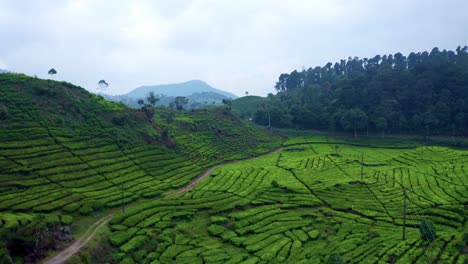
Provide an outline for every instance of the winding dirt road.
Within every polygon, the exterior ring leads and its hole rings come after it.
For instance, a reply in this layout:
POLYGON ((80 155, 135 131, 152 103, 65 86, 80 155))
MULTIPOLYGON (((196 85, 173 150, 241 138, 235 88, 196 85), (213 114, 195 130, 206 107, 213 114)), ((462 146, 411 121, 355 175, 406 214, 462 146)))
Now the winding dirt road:
POLYGON ((82 236, 71 245, 67 248, 55 256, 50 259, 45 261, 44 264, 59 264, 64 263, 71 257, 75 254, 93 238, 97 231, 109 221, 113 217, 113 213, 102 218, 89 227, 82 236))
POLYGON ((260 155, 255 157, 250 157, 243 159, 232 160, 223 162, 208 168, 198 176, 191 181, 188 185, 181 189, 177 191, 166 196, 166 197, 170 197, 177 194, 184 193, 185 193, 197 186, 202 180, 211 175, 212 171, 223 165, 230 164, 238 162, 252 159, 265 156, 268 155, 277 153, 284 149, 284 147, 281 147, 277 149, 260 155))
MULTIPOLYGON (((55 256, 42 263, 45 264, 60 264, 64 263, 71 257, 75 254, 89 242, 93 238, 97 231, 111 220, 114 214, 109 214, 99 220, 89 227, 81 237, 68 247, 55 256)), ((238 162, 252 159, 268 155, 277 153, 284 149, 281 146, 280 148, 260 155, 259 156, 242 159, 226 161, 210 167, 208 168, 195 178, 185 187, 177 191, 166 196, 166 197, 170 197, 174 195, 187 192, 195 187, 205 178, 211 175, 212 171, 223 165, 230 164, 238 162)))

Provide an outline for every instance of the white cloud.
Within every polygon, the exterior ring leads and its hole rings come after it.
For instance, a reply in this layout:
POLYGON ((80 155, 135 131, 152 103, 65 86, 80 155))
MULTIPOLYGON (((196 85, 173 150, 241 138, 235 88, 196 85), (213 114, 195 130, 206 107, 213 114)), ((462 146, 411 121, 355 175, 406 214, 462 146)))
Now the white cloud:
POLYGON ((0 0, 0 57, 12 70, 45 77, 49 68, 54 67, 59 71, 57 78, 73 82, 90 89, 94 88, 98 80, 105 79, 110 84, 109 92, 116 94, 126 92, 140 85, 177 82, 201 78, 216 87, 241 95, 247 90, 252 94, 265 94, 273 91, 273 86, 279 74, 304 67, 312 67, 352 56, 372 56, 379 53, 409 52, 430 49, 435 46, 453 49, 468 42, 467 36, 460 33, 468 26, 464 12, 468 7, 468 2, 460 0, 435 1, 430 4, 422 0, 373 1, 369 0, 332 0, 328 1, 308 0, 239 0, 235 1, 201 0, 158 1, 144 0, 127 1, 115 0, 110 4, 105 0, 30 1, 0 0))

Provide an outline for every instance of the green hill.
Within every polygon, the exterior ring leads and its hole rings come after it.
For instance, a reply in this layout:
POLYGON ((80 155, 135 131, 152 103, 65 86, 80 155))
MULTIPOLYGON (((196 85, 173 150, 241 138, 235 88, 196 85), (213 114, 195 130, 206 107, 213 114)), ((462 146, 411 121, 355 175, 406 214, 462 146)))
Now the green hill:
POLYGON ((239 115, 241 117, 246 119, 250 118, 254 118, 255 115, 257 111, 258 105, 265 101, 267 99, 266 98, 258 96, 246 96, 235 99, 232 103, 232 107, 235 113, 239 115))
POLYGON ((240 120, 223 108, 186 112, 176 112, 163 108, 155 108, 154 112, 131 109, 120 103, 109 102, 69 83, 38 79, 16 74, 1 74, 0 82, 0 235, 8 246, 7 250, 0 249, 0 259, 27 254, 26 259, 33 261, 44 256, 22 251, 25 244, 30 245, 32 238, 27 236, 11 237, 11 233, 22 233, 18 230, 34 230, 42 223, 52 226, 72 223, 74 219, 122 205, 141 200, 156 197, 185 185, 207 167, 222 161, 246 157, 270 150, 280 144, 279 138, 240 120))

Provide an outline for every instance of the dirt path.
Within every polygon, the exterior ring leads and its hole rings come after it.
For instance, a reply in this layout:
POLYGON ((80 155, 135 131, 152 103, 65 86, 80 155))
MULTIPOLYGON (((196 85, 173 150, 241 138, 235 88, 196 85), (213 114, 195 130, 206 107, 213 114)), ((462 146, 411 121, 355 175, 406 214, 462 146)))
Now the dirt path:
MULTIPOLYGON (((112 219, 113 213, 102 218, 89 227, 82 236, 71 245, 67 248, 55 256, 50 259, 42 263, 44 264, 60 264, 64 263, 71 257, 75 254, 91 240, 99 229, 112 219)), ((208 168, 204 171, 198 176, 194 179, 185 187, 177 191, 166 196, 166 197, 170 197, 174 195, 187 192, 195 187, 205 178, 211 175, 212 171, 223 165, 230 164, 264 156, 277 153, 284 149, 281 147, 277 149, 255 157, 251 157, 243 159, 234 160, 226 161, 208 168)))
POLYGON ((238 162, 252 159, 268 155, 277 153, 284 149, 284 147, 281 147, 277 149, 260 155, 255 157, 251 157, 243 159, 234 160, 226 161, 208 168, 198 176, 191 181, 188 185, 181 189, 177 191, 166 196, 166 197, 170 197, 176 195, 176 194, 185 193, 197 186, 203 179, 211 175, 212 171, 223 165, 230 164, 238 162))
POLYGON ((109 221, 113 217, 113 213, 102 218, 89 227, 82 236, 71 245, 67 248, 52 258, 46 261, 42 264, 59 264, 64 263, 71 257, 75 254, 93 238, 97 231, 109 221))

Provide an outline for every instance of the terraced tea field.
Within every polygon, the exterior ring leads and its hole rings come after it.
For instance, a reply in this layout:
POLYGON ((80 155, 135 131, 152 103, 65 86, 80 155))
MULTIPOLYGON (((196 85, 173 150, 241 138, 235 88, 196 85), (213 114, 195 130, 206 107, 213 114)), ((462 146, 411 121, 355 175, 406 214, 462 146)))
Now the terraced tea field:
POLYGON ((153 114, 149 116, 143 111, 128 108, 121 104, 109 102, 80 88, 67 83, 52 82, 14 74, 1 74, 0 79, 0 110, 4 111, 0 117, 0 263, 6 255, 7 240, 14 240, 11 235, 21 228, 33 230, 41 223, 52 225, 70 225, 76 219, 139 201, 156 198, 180 189, 208 167, 223 161, 251 157, 278 147, 281 143, 281 138, 234 117, 226 110, 222 108, 206 111, 178 112, 163 108, 155 108, 153 114))
POLYGON ((324 263, 330 254, 336 253, 342 256, 346 263, 465 263, 468 259, 463 238, 468 232, 467 218, 468 194, 468 152, 441 147, 394 148, 371 146, 351 146, 325 138, 311 138, 295 137, 286 142, 282 152, 219 167, 207 178, 189 192, 143 202, 114 217, 110 222, 111 234, 108 240, 120 251, 112 257, 122 263, 324 263), (436 228, 436 240, 429 242, 421 239, 419 224, 425 219, 433 222, 436 228), (404 189, 407 193, 406 228, 406 240, 402 240, 404 189))

